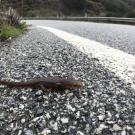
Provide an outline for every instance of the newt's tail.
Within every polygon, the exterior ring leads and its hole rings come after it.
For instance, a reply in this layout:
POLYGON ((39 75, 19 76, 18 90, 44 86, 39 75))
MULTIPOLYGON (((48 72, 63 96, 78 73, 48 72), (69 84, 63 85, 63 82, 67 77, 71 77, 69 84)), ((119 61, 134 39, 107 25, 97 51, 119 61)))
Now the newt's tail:
POLYGON ((5 85, 11 87, 32 87, 36 85, 38 83, 36 81, 22 82, 16 82, 10 81, 0 80, 0 85, 5 85))

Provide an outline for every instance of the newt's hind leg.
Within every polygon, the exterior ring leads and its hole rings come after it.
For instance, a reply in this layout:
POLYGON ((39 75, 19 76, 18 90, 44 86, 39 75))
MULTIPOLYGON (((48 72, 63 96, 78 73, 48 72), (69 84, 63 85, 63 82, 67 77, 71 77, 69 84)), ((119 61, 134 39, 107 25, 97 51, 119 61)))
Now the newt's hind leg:
POLYGON ((43 86, 45 85, 39 84, 40 88, 45 91, 46 91, 46 88, 43 86))

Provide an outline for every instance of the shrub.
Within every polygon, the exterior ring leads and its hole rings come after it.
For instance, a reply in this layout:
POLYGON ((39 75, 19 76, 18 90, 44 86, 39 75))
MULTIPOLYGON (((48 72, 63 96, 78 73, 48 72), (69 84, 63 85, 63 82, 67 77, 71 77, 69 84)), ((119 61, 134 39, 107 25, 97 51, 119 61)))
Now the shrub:
POLYGON ((106 9, 107 9, 108 12, 115 12, 116 14, 120 12, 120 13, 124 14, 125 12, 129 11, 129 7, 124 1, 120 0, 104 0, 104 4, 106 9))
POLYGON ((21 32, 22 34, 22 30, 18 28, 16 28, 13 26, 7 25, 3 25, 2 27, 1 25, 0 36, 0 40, 3 41, 4 41, 8 39, 11 37, 15 37, 19 35, 21 32))
POLYGON ((20 17, 16 11, 15 9, 14 11, 14 9, 10 7, 8 11, 7 12, 7 23, 13 26, 19 26, 20 24, 20 17))
POLYGON ((27 30, 27 26, 26 22, 20 22, 19 26, 17 27, 20 29, 24 31, 25 30, 27 30))
POLYGON ((19 16, 16 11, 11 8, 8 8, 10 9, 6 12, 2 12, 1 14, 5 17, 2 18, 5 18, 1 21, 3 21, 0 25, 0 41, 4 41, 10 38, 18 36, 20 34, 27 29, 27 27, 26 23, 21 21, 19 16))

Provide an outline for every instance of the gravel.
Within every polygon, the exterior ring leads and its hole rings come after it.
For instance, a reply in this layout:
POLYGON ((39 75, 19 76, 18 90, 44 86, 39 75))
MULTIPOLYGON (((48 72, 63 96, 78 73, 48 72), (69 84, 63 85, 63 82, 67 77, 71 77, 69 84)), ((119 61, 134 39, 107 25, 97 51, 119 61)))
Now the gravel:
POLYGON ((58 38, 52 34, 42 29, 32 29, 27 34, 20 37, 9 44, 0 47, 0 78, 3 79, 18 81, 25 81, 34 78, 50 76, 73 76, 84 81, 84 87, 78 90, 66 90, 62 93, 43 91, 39 89, 23 89, 11 88, 0 86, 0 135, 91 135, 130 135, 135 134, 135 113, 134 109, 135 99, 135 94, 131 88, 130 85, 121 80, 113 73, 101 66, 98 59, 92 58, 88 58, 88 56, 78 51, 73 46, 58 38))

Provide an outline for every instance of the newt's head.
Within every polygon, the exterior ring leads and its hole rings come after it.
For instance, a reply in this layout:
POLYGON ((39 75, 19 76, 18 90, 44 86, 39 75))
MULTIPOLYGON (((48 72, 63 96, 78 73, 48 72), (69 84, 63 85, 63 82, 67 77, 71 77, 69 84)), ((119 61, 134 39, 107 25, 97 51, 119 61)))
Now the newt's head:
POLYGON ((66 79, 61 79, 60 83, 62 84, 62 87, 67 89, 74 88, 80 88, 84 85, 83 84, 81 80, 77 80, 73 78, 64 78, 66 79))

